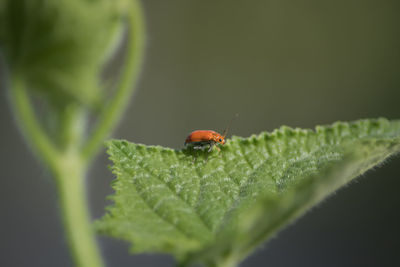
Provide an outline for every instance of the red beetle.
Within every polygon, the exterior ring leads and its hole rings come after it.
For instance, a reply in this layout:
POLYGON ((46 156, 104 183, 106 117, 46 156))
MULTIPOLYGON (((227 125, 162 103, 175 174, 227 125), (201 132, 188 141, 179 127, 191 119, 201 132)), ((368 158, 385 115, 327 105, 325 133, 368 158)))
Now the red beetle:
MULTIPOLYGON (((186 139, 184 145, 186 146, 190 145, 191 147, 192 145, 194 149, 203 149, 207 146, 209 146, 208 152, 212 152, 211 151, 214 145, 218 143, 222 145, 226 144, 225 143, 225 138, 229 128, 232 122, 235 117, 230 121, 230 122, 228 126, 224 131, 222 135, 214 131, 210 130, 198 130, 194 131, 191 133, 189 135, 186 139)), ((238 116, 236 113, 236 117, 238 116)))
POLYGON ((204 147, 209 146, 209 148, 208 152, 210 152, 215 144, 219 143, 223 145, 225 144, 225 139, 226 133, 225 135, 225 131, 223 135, 211 130, 196 130, 189 134, 189 135, 186 139, 184 144, 185 146, 192 145, 194 149, 204 149, 204 147))

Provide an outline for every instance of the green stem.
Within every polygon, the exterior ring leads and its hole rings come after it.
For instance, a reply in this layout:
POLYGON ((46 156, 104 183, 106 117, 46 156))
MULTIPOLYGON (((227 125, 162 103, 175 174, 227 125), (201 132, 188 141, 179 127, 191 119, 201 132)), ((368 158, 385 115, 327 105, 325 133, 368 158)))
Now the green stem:
POLYGON ((129 24, 129 45, 127 51, 127 57, 118 87, 112 98, 100 115, 95 129, 84 147, 80 150, 81 139, 85 113, 76 106, 71 106, 65 111, 64 126, 66 146, 61 148, 55 146, 43 129, 35 114, 26 86, 25 82, 16 69, 11 71, 11 83, 10 96, 17 122, 28 143, 55 175, 60 195, 60 204, 69 244, 73 256, 77 266, 86 267, 100 267, 104 265, 96 243, 94 232, 91 226, 85 190, 85 175, 88 163, 95 153, 103 140, 108 136, 119 120, 126 106, 133 91, 133 85, 137 79, 141 63, 144 38, 143 19, 139 2, 134 1, 130 9, 128 18, 129 24))
POLYGON ((46 134, 43 130, 35 115, 26 87, 25 81, 19 76, 18 71, 11 71, 10 87, 10 98, 14 114, 18 125, 28 143, 44 162, 53 171, 57 169, 57 158, 59 157, 59 153, 51 142, 46 134))
POLYGON ((144 38, 144 25, 142 11, 139 1, 132 1, 128 16, 128 26, 129 30, 128 35, 128 45, 125 65, 116 91, 109 103, 103 108, 98 120, 96 127, 83 149, 83 156, 85 160, 90 160, 104 140, 116 126, 120 119, 125 109, 134 90, 134 86, 138 77, 143 56, 144 38))
POLYGON ((101 267, 103 264, 97 247, 93 230, 91 226, 85 190, 85 174, 87 166, 87 162, 83 160, 78 150, 80 144, 79 139, 83 113, 72 106, 67 117, 71 117, 66 122, 66 129, 64 129, 68 134, 65 141, 69 144, 61 151, 55 147, 43 130, 35 115, 26 87, 25 81, 19 76, 17 70, 11 73, 11 80, 10 97, 14 113, 18 124, 28 143, 50 169, 56 178, 60 195, 60 205, 66 228, 70 248, 77 266, 86 267, 101 267))
POLYGON ((55 174, 57 181, 61 207, 64 223, 66 230, 70 249, 77 266, 86 267, 100 267, 104 265, 102 261, 100 253, 98 250, 88 210, 88 205, 86 197, 85 182, 85 175, 86 169, 80 156, 74 152, 70 152, 62 158, 60 168, 55 174))

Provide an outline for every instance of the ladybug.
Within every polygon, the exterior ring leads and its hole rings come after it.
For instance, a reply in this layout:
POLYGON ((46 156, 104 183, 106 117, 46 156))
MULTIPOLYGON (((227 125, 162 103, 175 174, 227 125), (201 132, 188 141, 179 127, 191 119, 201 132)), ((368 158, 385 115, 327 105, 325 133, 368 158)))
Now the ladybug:
MULTIPOLYGON (((211 130, 198 130, 194 131, 188 135, 185 141, 184 145, 187 146, 192 146, 194 150, 195 149, 202 149, 202 151, 205 147, 209 146, 208 152, 212 152, 213 147, 217 144, 225 145, 225 138, 227 134, 229 128, 234 118, 238 116, 238 114, 236 114, 236 115, 230 122, 228 126, 224 131, 222 135, 219 133, 215 131, 211 130)), ((218 146, 217 149, 219 150, 218 146)))

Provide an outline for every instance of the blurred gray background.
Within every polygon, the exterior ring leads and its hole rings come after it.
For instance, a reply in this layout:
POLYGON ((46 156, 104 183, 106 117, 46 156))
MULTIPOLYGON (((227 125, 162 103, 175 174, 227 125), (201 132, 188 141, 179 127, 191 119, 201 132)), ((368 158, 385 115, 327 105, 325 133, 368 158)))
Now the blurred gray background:
MULTIPOLYGON (((242 136, 276 128, 283 124, 295 127, 311 127, 336 121, 382 116, 392 119, 400 119, 400 1, 395 0, 284 1, 227 1, 143 0, 147 23, 147 54, 138 88, 132 102, 114 136, 136 142, 180 148, 187 134, 194 129, 207 129, 222 130, 235 113, 241 114, 230 129, 232 134, 242 136)), ((274 239, 259 249, 240 266, 257 266, 400 266, 399 252, 400 156, 360 178, 328 199, 277 235, 274 239)), ((13 121, 7 101, 6 92, 3 81, 0 102, 0 161, 1 167, 0 192, 0 266, 71 266, 72 262, 68 252, 62 229, 54 183, 27 148, 13 121)), ((173 258, 163 255, 129 255, 127 243, 105 237, 99 237, 108 266, 174 266, 173 258)), ((113 192, 109 187, 113 177, 107 167, 109 163, 103 150, 92 167, 88 183, 92 216, 97 219, 104 213, 105 197, 113 192)))

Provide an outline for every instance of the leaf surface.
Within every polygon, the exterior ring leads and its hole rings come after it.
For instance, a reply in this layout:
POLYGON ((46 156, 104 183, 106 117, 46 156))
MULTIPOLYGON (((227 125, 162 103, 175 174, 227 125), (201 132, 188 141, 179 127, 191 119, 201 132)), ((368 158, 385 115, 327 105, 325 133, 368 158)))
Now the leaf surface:
POLYGON ((157 146, 146 146, 119 140, 113 140, 107 143, 109 156, 114 165, 112 169, 117 178, 112 185, 115 193, 111 198, 114 203, 108 208, 105 216, 95 224, 101 233, 132 242, 132 251, 136 253, 145 252, 172 253, 183 265, 195 262, 220 266, 234 266, 250 253, 256 246, 269 238, 278 230, 340 187, 392 155, 400 151, 400 121, 389 121, 385 119, 375 120, 361 120, 349 123, 338 122, 330 126, 317 126, 315 131, 302 129, 294 129, 284 126, 271 133, 265 133, 247 138, 233 137, 218 153, 217 149, 210 153, 194 151, 190 149, 174 150, 157 146))

